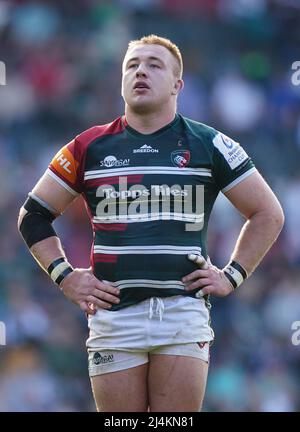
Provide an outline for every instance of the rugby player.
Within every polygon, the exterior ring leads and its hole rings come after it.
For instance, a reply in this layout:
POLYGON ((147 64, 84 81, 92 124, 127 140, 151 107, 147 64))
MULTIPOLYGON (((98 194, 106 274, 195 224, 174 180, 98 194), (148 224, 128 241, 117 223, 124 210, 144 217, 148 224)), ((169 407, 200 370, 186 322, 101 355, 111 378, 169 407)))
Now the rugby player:
POLYGON ((184 117, 177 112, 177 97, 184 87, 182 58, 178 47, 167 39, 151 35, 129 43, 122 67, 122 93, 125 103, 125 114, 108 124, 95 126, 76 136, 55 155, 47 170, 30 193, 20 211, 18 227, 33 256, 69 300, 75 303, 88 315, 89 335, 87 342, 89 373, 96 405, 99 412, 142 411, 180 412, 201 410, 209 364, 209 346, 214 337, 210 324, 209 295, 226 296, 234 291, 255 269, 276 239, 283 226, 283 211, 277 199, 244 150, 237 142, 209 126, 184 117), (80 194, 84 198, 94 232, 90 269, 71 268, 52 223, 80 194), (209 263, 206 245, 207 224, 214 201, 221 190, 246 220, 227 265, 222 270, 209 263))

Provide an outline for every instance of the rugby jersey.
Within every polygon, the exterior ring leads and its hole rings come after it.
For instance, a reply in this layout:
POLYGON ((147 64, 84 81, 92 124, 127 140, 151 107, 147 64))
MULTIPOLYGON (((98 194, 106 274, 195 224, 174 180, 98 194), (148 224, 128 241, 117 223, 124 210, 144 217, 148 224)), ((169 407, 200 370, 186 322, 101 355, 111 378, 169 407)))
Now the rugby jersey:
POLYGON ((125 115, 108 124, 93 127, 78 135, 55 155, 47 171, 55 180, 75 196, 82 194, 84 198, 94 233, 94 239, 91 252, 91 263, 95 276, 101 280, 108 281, 120 289, 120 303, 109 310, 117 310, 153 296, 164 297, 181 294, 194 297, 197 290, 187 292, 180 279, 198 267, 187 258, 188 253, 200 254, 207 258, 206 238, 209 216, 219 191, 225 192, 255 171, 254 164, 240 145, 222 133, 206 125, 176 114, 172 122, 151 134, 139 133, 127 124, 125 115))

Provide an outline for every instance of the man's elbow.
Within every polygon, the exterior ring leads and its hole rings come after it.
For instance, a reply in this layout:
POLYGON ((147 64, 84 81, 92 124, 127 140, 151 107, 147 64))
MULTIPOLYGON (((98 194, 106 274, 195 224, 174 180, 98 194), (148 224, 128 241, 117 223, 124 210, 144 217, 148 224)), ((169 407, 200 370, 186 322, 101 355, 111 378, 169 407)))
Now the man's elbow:
POLYGON ((276 200, 276 201, 271 207, 271 212, 274 223, 278 228, 280 233, 284 225, 285 219, 285 217, 284 212, 282 207, 278 200, 276 200))
POLYGON ((276 237, 278 236, 282 229, 284 225, 285 220, 285 216, 282 207, 279 202, 277 202, 269 208, 264 210, 262 213, 263 217, 264 218, 266 227, 273 228, 274 233, 276 237))
POLYGON ((278 202, 278 208, 276 212, 275 218, 276 224, 278 228, 279 234, 284 226, 285 218, 284 212, 282 207, 278 202))
POLYGON ((20 232, 20 228, 24 217, 27 212, 24 208, 23 205, 20 209, 17 222, 17 227, 19 232, 20 232))

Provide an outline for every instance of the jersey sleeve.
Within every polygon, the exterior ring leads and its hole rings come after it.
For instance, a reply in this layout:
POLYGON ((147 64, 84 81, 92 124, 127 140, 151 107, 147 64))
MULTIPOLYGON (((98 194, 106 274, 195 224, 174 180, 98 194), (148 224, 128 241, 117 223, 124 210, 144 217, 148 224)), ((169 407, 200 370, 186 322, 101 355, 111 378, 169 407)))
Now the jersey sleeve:
POLYGON ((59 150, 52 160, 48 167, 47 173, 66 189, 74 195, 77 196, 82 192, 82 164, 83 156, 81 150, 80 152, 79 143, 76 138, 75 138, 66 145, 59 150))
POLYGON ((239 143, 233 140, 221 132, 217 132, 212 141, 214 146, 213 167, 214 175, 216 179, 217 186, 223 193, 229 190, 255 171, 256 169, 253 162, 239 143))

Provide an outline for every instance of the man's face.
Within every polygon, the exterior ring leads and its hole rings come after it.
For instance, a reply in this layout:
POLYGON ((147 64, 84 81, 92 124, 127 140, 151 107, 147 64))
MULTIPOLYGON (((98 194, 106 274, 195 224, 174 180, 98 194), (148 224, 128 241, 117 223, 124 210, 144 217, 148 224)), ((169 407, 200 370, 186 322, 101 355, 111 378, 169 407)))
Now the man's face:
POLYGON ((137 45, 129 49, 126 54, 123 62, 122 75, 122 95, 125 101, 134 112, 152 112, 168 102, 173 98, 175 102, 176 95, 182 87, 182 81, 173 73, 176 66, 176 61, 168 49, 162 46, 153 44, 149 45, 137 45))

